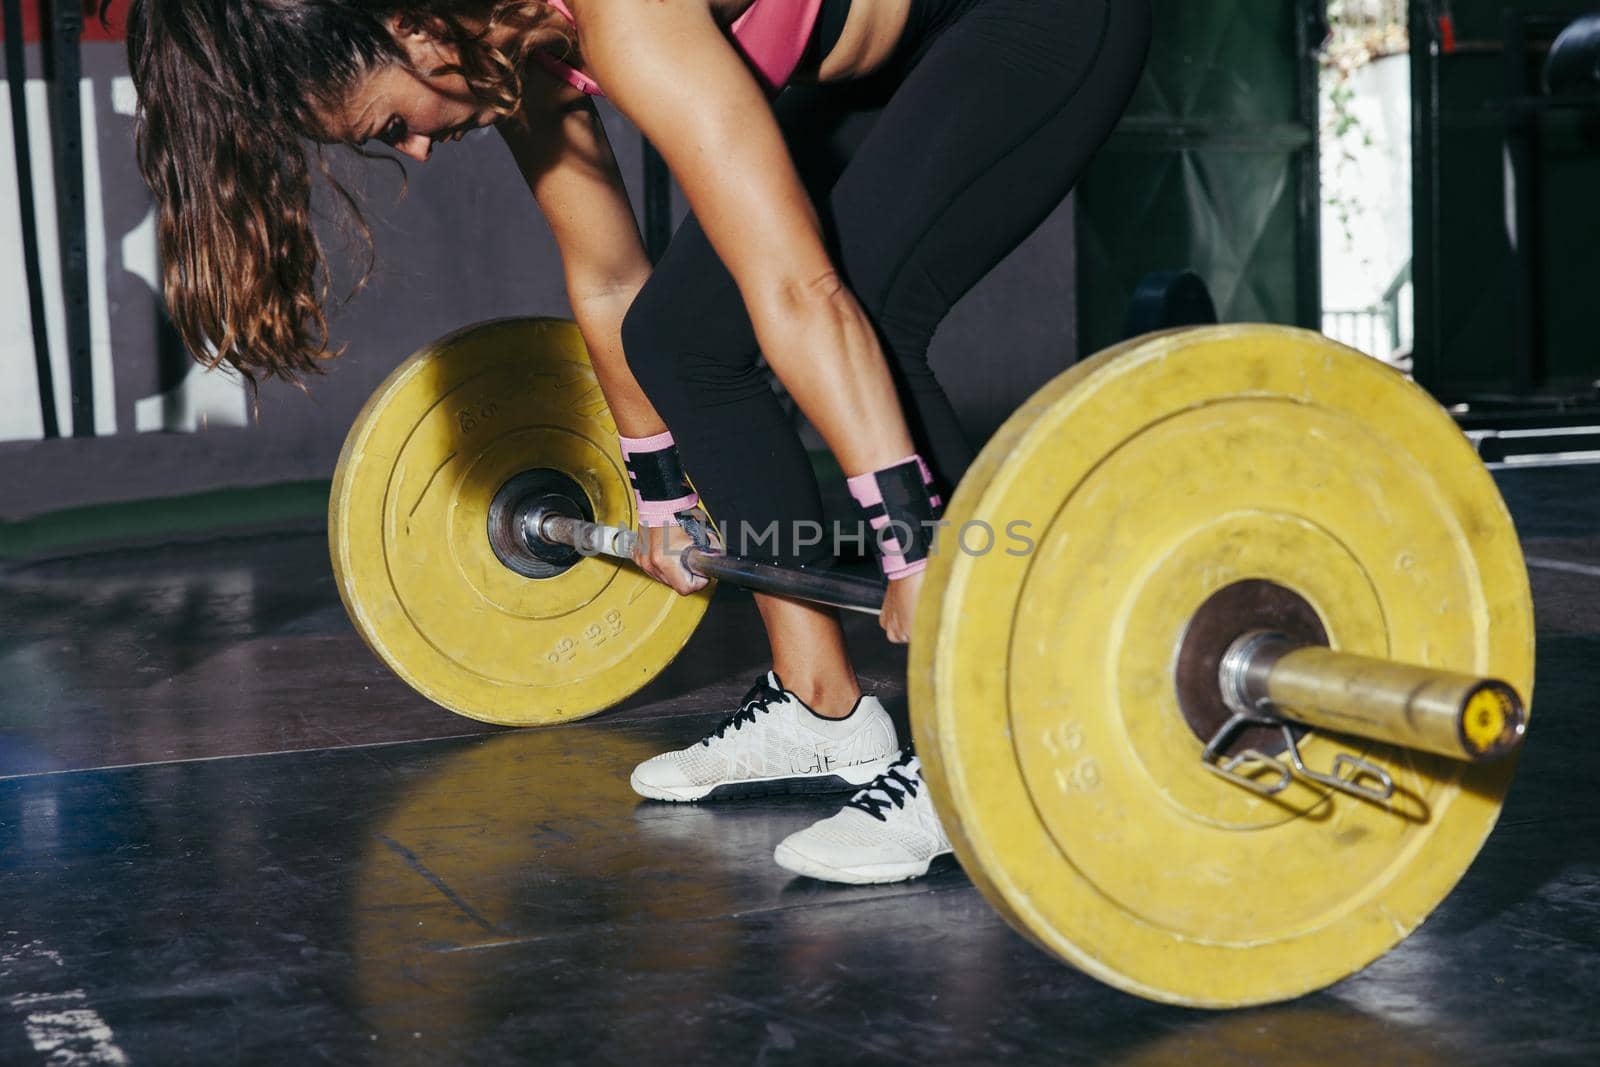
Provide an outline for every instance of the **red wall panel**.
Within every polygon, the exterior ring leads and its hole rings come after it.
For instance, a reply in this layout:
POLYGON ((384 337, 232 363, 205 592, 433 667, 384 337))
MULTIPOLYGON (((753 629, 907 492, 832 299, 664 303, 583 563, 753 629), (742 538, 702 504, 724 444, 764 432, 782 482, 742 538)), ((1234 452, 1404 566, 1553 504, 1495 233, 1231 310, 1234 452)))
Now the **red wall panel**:
MULTIPOLYGON (((84 13, 83 40, 88 41, 122 41, 125 37, 123 22, 128 0, 114 0, 108 14, 107 24, 102 24, 98 17, 99 5, 98 0, 79 0, 84 13)), ((41 40, 41 28, 47 21, 46 13, 51 0, 21 0, 23 31, 24 40, 31 43, 41 40)), ((4 40, 6 27, 0 27, 0 40, 4 40)))

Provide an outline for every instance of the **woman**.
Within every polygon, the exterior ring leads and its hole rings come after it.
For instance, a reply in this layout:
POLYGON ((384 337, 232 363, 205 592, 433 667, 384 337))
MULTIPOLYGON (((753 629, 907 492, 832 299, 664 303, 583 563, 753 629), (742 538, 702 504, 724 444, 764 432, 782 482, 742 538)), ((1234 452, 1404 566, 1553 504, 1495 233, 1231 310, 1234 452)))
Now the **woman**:
MULTIPOLYGON (((676 548, 705 533, 686 469, 728 535, 756 533, 729 547, 791 566, 827 566, 833 545, 801 534, 818 528, 822 510, 808 458, 757 362, 763 357, 831 448, 878 537, 888 585, 881 622, 891 641, 906 641, 942 491, 961 477, 972 454, 925 359, 929 340, 951 306, 1056 208, 1122 113, 1142 68, 1150 33, 1148 0, 551 0, 547 3, 404 0, 135 0, 130 15, 129 55, 141 99, 140 164, 158 199, 168 307, 191 350, 249 375, 300 378, 327 358, 319 252, 308 221, 310 177, 302 140, 385 144, 418 161, 476 126, 497 125, 556 235, 573 310, 621 435, 643 523, 659 531, 638 562, 683 593, 703 584, 676 565, 676 548), (653 271, 590 96, 603 92, 660 149, 694 210, 653 271)), ((839 814, 784 841, 777 861, 804 875, 859 882, 912 878, 948 847, 911 757, 878 701, 861 693, 834 612, 758 595, 774 667, 717 730, 694 746, 644 762, 631 777, 641 795, 667 800, 864 787, 839 814)))

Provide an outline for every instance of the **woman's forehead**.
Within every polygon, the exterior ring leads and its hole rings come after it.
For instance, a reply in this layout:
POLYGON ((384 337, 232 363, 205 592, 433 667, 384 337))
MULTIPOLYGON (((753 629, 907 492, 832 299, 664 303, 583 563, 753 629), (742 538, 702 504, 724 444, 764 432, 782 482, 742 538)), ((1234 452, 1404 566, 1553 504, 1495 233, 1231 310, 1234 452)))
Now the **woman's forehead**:
POLYGON ((369 138, 387 119, 387 110, 399 87, 394 65, 389 65, 360 79, 339 103, 335 113, 329 116, 329 125, 338 135, 338 139, 359 143, 369 138))

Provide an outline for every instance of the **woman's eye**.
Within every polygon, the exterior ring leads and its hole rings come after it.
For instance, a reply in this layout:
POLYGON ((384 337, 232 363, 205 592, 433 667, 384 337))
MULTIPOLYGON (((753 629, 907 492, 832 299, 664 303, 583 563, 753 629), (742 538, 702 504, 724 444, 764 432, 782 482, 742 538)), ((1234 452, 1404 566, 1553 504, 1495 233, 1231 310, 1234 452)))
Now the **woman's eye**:
POLYGON ((406 137, 406 126, 404 120, 398 116, 394 116, 385 126, 379 135, 381 140, 392 147, 397 145, 406 137))

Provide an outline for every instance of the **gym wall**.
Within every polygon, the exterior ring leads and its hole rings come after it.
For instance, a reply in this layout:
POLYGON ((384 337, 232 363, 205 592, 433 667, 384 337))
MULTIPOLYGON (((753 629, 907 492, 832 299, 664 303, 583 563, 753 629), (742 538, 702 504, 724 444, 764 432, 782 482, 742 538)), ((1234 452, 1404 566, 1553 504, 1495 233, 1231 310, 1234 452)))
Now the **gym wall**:
POLYGON ((1208 283, 1222 321, 1260 321, 1320 327, 1316 58, 1326 27, 1323 0, 1210 0, 1203 4, 1156 0, 1156 31, 1146 75, 1121 126, 1084 179, 1079 194, 1080 355, 1087 356, 1121 340, 1125 303, 1143 275, 1189 267, 1208 283))

